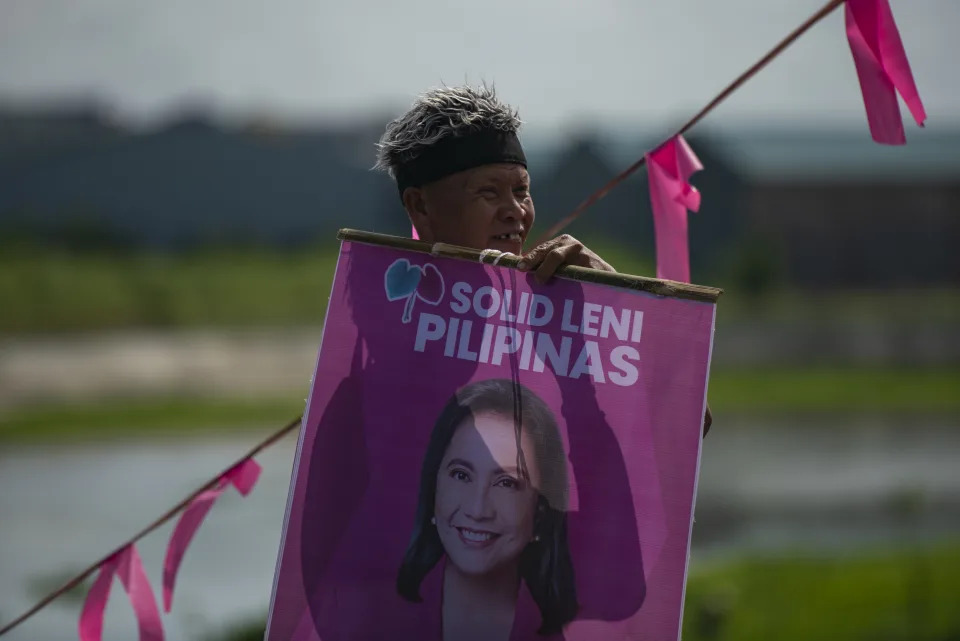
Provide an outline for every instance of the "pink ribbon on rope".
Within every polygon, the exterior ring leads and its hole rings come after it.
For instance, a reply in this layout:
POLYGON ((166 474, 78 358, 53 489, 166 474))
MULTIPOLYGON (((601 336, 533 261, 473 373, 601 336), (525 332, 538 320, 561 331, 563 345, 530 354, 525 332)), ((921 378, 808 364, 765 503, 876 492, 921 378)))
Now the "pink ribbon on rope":
POLYGON ((80 641, 100 641, 102 637, 103 621, 105 609, 114 575, 118 575, 128 596, 136 617, 140 641, 163 641, 164 637, 160 616, 152 589, 134 544, 130 544, 112 556, 100 566, 100 571, 96 580, 88 593, 79 619, 78 630, 80 641))
POLYGON ((412 228, 411 234, 413 239, 419 239, 418 233, 414 225, 412 228))
POLYGON ((699 191, 689 183, 690 175, 704 168, 682 135, 678 135, 646 155, 650 194, 655 230, 657 270, 657 278, 690 283, 687 211, 699 211, 701 199, 699 191))
POLYGON ((163 593, 164 611, 170 613, 176 576, 187 547, 215 501, 231 483, 243 496, 248 495, 259 478, 261 466, 252 459, 246 459, 223 474, 213 489, 206 490, 193 499, 181 515, 171 535, 167 549, 163 567, 163 593))
POLYGON ((899 91, 918 126, 923 127, 926 116, 888 0, 847 0, 845 7, 845 19, 847 38, 853 57, 866 110, 869 127, 874 140, 879 143, 895 145, 905 144, 906 139, 896 92, 899 91))

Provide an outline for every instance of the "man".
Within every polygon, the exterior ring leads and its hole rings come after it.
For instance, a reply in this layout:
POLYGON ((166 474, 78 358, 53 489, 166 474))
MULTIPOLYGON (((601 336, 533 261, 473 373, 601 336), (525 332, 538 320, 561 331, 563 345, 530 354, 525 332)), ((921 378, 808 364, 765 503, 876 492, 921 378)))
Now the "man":
MULTIPOLYGON (((535 214, 526 159, 518 136, 521 125, 517 110, 500 101, 492 88, 463 86, 435 89, 421 95, 404 115, 389 123, 378 145, 377 168, 387 171, 396 181, 401 201, 420 239, 429 242, 441 242, 479 249, 494 249, 523 256, 518 268, 522 271, 532 271, 541 283, 546 282, 563 265, 576 265, 609 271, 614 268, 572 236, 564 234, 523 253, 523 246, 534 224, 535 214)), ((712 419, 708 408, 705 416, 704 433, 708 430, 712 419)))
MULTIPOLYGON (((442 242, 478 249, 495 249, 519 255, 534 223, 535 213, 526 161, 518 135, 521 123, 516 110, 498 100, 493 89, 465 87, 435 89, 419 97, 408 113, 390 123, 380 141, 377 168, 383 169, 396 179, 401 201, 420 238, 429 242, 442 242)), ((520 270, 534 270, 537 278, 545 283, 563 263, 613 271, 611 266, 573 237, 562 235, 538 246, 525 255, 520 270)))

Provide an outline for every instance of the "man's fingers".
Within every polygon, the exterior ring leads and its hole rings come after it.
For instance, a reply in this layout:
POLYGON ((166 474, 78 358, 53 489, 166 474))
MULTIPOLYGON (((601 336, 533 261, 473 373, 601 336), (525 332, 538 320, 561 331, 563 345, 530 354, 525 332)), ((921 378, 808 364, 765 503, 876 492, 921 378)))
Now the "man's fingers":
POLYGON ((522 271, 527 271, 538 267, 547 255, 563 242, 565 237, 561 236, 545 242, 531 250, 523 256, 517 267, 522 271))
POLYGON ((550 279, 560 267, 566 264, 597 268, 612 271, 614 269, 603 261, 580 242, 568 234, 563 234, 536 247, 522 257, 516 268, 522 271, 528 271, 535 270, 535 276, 539 282, 544 283, 550 279))
POLYGON ((562 265, 569 262, 571 258, 580 252, 582 245, 578 244, 570 244, 563 246, 558 246, 548 252, 536 270, 535 276, 541 284, 546 283, 562 265))

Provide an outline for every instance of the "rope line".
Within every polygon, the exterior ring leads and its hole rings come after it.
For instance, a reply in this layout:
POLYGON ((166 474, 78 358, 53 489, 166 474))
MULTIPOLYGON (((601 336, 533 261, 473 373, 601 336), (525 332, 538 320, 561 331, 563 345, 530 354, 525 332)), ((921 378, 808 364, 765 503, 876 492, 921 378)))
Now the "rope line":
POLYGON ((77 586, 105 562, 128 546, 134 543, 162 525, 187 506, 194 499, 202 493, 213 486, 229 471, 243 462, 253 457, 274 443, 301 424, 302 417, 298 417, 272 434, 253 448, 245 455, 212 478, 128 540, 92 564, 59 587, 52 591, 27 611, 9 623, 0 628, 0 637, 21 624, 61 595, 77 586))
MULTIPOLYGON (((301 425, 302 419, 301 415, 252 448, 248 453, 197 489, 131 538, 54 590, 17 618, 0 628, 0 637, 17 627, 57 598, 75 587, 113 556, 164 524, 187 506, 196 497, 216 484, 226 472, 274 444, 288 433, 301 425)), ((668 140, 687 132, 740 87, 767 65, 803 34, 845 2, 847 0, 829 0, 825 5, 784 38, 759 60, 727 86, 692 117, 673 135, 668 140)), ((574 221, 588 208, 604 197, 613 189, 645 164, 646 154, 586 198, 569 214, 549 228, 534 245, 538 245, 556 235, 574 221)))
MULTIPOLYGON (((735 91, 767 65, 803 34, 845 2, 847 0, 830 0, 825 5, 784 38, 757 62, 734 80, 697 113, 664 142, 687 132, 735 91)), ((584 211, 607 195, 610 191, 643 166, 646 161, 646 153, 642 157, 583 200, 572 212, 552 226, 534 243, 534 247, 554 237, 578 218, 584 211)))

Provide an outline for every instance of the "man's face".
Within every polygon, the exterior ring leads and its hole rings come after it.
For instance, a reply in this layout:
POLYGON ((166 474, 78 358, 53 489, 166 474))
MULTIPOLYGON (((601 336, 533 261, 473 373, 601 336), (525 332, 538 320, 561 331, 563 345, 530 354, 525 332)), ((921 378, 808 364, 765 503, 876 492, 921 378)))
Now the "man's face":
POLYGON ((520 255, 525 240, 534 222, 535 212, 530 190, 530 176, 522 165, 505 163, 485 165, 451 175, 421 188, 413 199, 404 199, 421 239, 430 242, 441 242, 479 249, 494 249, 520 255))

